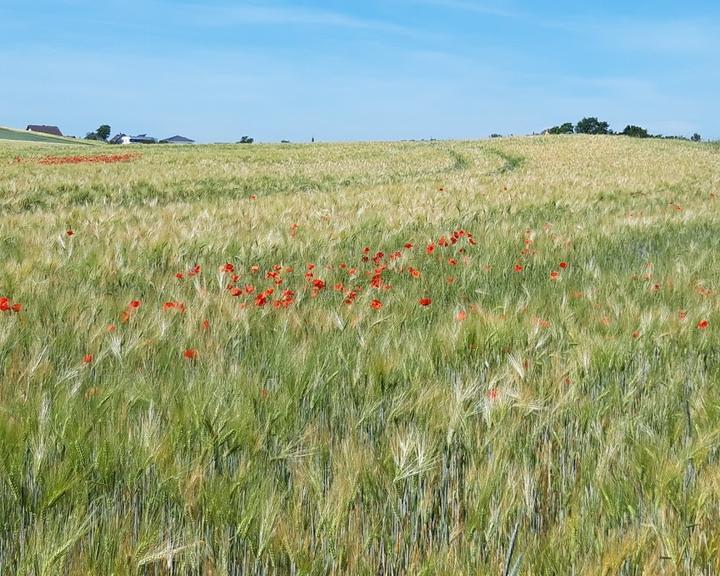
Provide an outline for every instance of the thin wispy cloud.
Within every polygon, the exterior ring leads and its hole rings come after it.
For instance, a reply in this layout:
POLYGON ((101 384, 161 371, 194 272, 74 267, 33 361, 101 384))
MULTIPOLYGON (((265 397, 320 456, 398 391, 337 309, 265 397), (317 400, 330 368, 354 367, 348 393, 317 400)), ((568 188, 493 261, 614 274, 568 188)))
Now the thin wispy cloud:
MULTIPOLYGON (((682 55, 707 54, 720 48, 720 27, 714 22, 703 20, 662 21, 642 20, 621 20, 613 23, 612 33, 612 40, 608 39, 608 45, 623 49, 635 51, 682 55)), ((600 33, 599 26, 596 31, 600 33)))
POLYGON ((634 18, 620 15, 586 14, 581 8, 576 12, 550 18, 545 14, 527 10, 501 8, 496 5, 468 0, 415 0, 416 4, 463 12, 470 14, 489 15, 525 23, 533 26, 585 36, 586 40, 598 43, 616 50, 630 50, 638 52, 685 55, 700 54, 720 49, 720 27, 713 18, 689 19, 634 18))
POLYGON ((289 25, 363 30, 405 35, 415 34, 413 29, 391 22, 363 18, 345 13, 308 8, 282 5, 259 5, 255 4, 237 5, 220 5, 191 3, 182 5, 181 11, 191 16, 195 25, 223 27, 247 24, 285 26, 289 25))
POLYGON ((527 14, 520 12, 498 7, 499 6, 480 2, 473 2, 469 0, 416 0, 416 4, 448 9, 459 10, 492 16, 517 19, 527 17, 527 14))

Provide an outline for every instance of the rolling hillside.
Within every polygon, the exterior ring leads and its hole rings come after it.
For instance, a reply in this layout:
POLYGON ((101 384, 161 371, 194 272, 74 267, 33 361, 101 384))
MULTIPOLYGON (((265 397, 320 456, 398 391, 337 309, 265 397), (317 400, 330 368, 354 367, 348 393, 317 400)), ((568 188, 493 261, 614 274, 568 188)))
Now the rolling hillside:
POLYGON ((92 150, 31 143, 0 144, 0 566, 9 574, 195 574, 412 575, 719 574, 720 556, 720 150, 712 145, 618 137, 550 136, 467 142, 161 147, 92 150))
POLYGON ((0 141, 5 140, 9 141, 28 142, 34 142, 50 144, 63 144, 86 145, 97 145, 97 142, 86 141, 82 140, 56 136, 3 127, 0 127, 0 141))

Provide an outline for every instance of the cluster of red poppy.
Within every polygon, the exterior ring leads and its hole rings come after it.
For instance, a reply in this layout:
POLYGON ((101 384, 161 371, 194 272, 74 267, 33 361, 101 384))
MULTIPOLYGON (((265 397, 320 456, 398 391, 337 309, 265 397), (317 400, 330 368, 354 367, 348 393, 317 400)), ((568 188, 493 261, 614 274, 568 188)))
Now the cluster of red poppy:
MULTIPOLYGON (((419 279, 423 275, 418 268, 411 266, 404 267, 396 264, 404 255, 401 249, 387 255, 381 251, 372 253, 369 246, 362 249, 361 261, 365 264, 373 263, 374 267, 363 272, 369 279, 369 285, 365 287, 357 279, 362 271, 343 262, 336 267, 326 265, 325 270, 329 272, 337 270, 346 277, 337 279, 334 283, 329 285, 325 279, 319 276, 316 264, 307 263, 304 279, 311 298, 315 298, 329 288, 342 295, 344 304, 353 305, 360 293, 368 289, 380 292, 388 292, 392 287, 387 281, 384 275, 390 272, 397 274, 408 273, 412 278, 419 279)), ((240 299, 239 307, 243 309, 250 305, 260 307, 271 306, 278 309, 288 308, 296 301, 297 291, 288 288, 281 292, 277 292, 295 271, 293 267, 276 264, 264 273, 264 279, 272 282, 271 286, 261 291, 255 287, 261 277, 259 264, 249 267, 249 275, 254 278, 243 278, 234 264, 227 262, 219 268, 220 273, 228 278, 224 288, 232 297, 240 299)), ((476 241, 471 233, 464 230, 458 230, 447 236, 443 236, 436 242, 426 245, 425 254, 430 255, 436 254, 436 250, 455 246, 463 239, 470 245, 475 245, 476 241)), ((177 272, 175 276, 179 281, 200 274, 201 268, 197 264, 187 272, 177 272)), ((459 246, 447 261, 449 266, 458 266, 458 257, 465 254, 467 248, 459 246)), ((176 302, 169 302, 164 305, 165 310, 173 309, 184 311, 184 305, 176 302)), ((370 307, 374 310, 380 310, 385 304, 377 297, 371 300, 370 307)), ((419 306, 428 308, 432 303, 432 298, 422 297, 417 300, 419 306)), ((414 245, 408 241, 403 247, 406 253, 414 249, 414 245)), ((450 277, 447 282, 452 283, 455 277, 450 277)), ((468 257, 464 255, 464 261, 469 262, 468 257)), ((293 232, 298 227, 292 227, 293 232)))
POLYGON ((186 309, 185 305, 183 303, 174 301, 168 301, 163 304, 163 310, 167 311, 174 310, 180 313, 185 313, 186 309))
MULTIPOLYGON (((358 267, 352 267, 343 262, 336 266, 330 265, 324 267, 325 273, 331 275, 343 275, 329 284, 314 263, 307 263, 304 274, 305 292, 313 299, 325 291, 331 290, 341 295, 344 305, 353 305, 360 294, 366 291, 373 292, 368 306, 377 312, 386 306, 379 297, 392 289, 385 275, 395 274, 398 278, 407 273, 413 279, 423 278, 419 268, 404 263, 403 258, 415 249, 415 244, 408 242, 403 245, 403 249, 386 254, 381 251, 373 252, 370 247, 363 247, 358 267), (365 286, 359 279, 364 275, 368 280, 365 286)), ((225 289, 230 296, 239 300, 239 308, 244 309, 249 306, 287 309, 295 303, 298 292, 285 286, 296 278, 293 267, 276 264, 263 273, 259 264, 251 265, 245 273, 237 269, 235 264, 228 262, 219 267, 219 273, 227 279, 224 283, 225 289), (263 289, 255 287, 264 281, 269 281, 271 285, 263 289)), ((424 254, 450 266, 458 266, 460 262, 469 263, 470 259, 466 252, 468 246, 474 246, 476 242, 472 234, 462 229, 425 246, 424 254), (457 246, 461 240, 465 241, 466 246, 457 246), (442 255, 442 251, 450 248, 451 252, 442 255)), ((141 307, 141 301, 133 299, 121 314, 121 321, 126 324, 141 307)), ((175 311, 181 314, 186 313, 186 306, 182 302, 171 300, 162 305, 163 311, 175 311)), ((196 265, 184 272, 175 273, 175 277, 181 281, 201 274, 201 265, 196 265)), ((522 258, 532 254, 533 235, 529 232, 525 234, 522 258)), ((7 298, 0 297, 0 311, 20 311, 20 304, 11 304, 7 298)), ((550 274, 550 280, 558 280, 569 264, 562 260, 550 274)), ((189 361, 196 361, 200 355, 196 348, 187 348, 182 355, 189 361)), ((433 304, 433 299, 427 296, 417 298, 417 305, 425 309, 433 304)), ((455 313, 455 321, 462 322, 468 318, 468 311, 460 310, 455 313)), ((532 323, 542 328, 550 328, 550 322, 536 317, 532 323)), ((709 320, 700 320, 696 328, 703 331, 709 328, 709 320)), ((210 330, 209 320, 202 320, 202 330, 210 330)), ((88 353, 82 360, 89 365, 94 359, 88 353)), ((515 266, 515 272, 522 272, 525 268, 518 262, 515 266)), ((681 311, 681 321, 687 318, 687 312, 681 311)), ((582 298, 583 294, 575 291, 573 297, 582 298)), ((116 327, 110 324, 107 331, 114 332, 116 327)), ((489 397, 494 400, 496 391, 490 391, 489 397)), ((454 283, 454 276, 448 278, 448 284, 454 283)), ((600 321, 609 326, 609 319, 604 319, 600 321)), ((639 338, 640 334, 637 330, 632 337, 639 338)), ((67 231, 68 236, 74 235, 71 229, 67 231)), ((484 267, 487 272, 492 269, 489 265, 484 267)), ((471 305, 470 310, 477 311, 476 306, 471 305)), ((302 288, 295 288, 302 293, 302 288)))
POLYGON ((129 304, 127 308, 121 313, 121 322, 126 323, 131 319, 133 314, 141 307, 141 302, 138 300, 132 300, 129 304))
POLYGON ((185 273, 179 272, 175 275, 178 280, 182 280, 188 277, 193 277, 201 273, 201 269, 200 265, 196 265, 185 273))
POLYGON ((7 313, 11 312, 18 313, 22 311, 22 305, 19 303, 14 303, 8 298, 0 295, 0 312, 3 312, 7 313))
POLYGON ((142 155, 135 153, 126 153, 124 154, 101 155, 85 156, 47 156, 38 160, 38 163, 44 165, 57 165, 76 164, 91 163, 108 164, 128 162, 133 161, 142 155))

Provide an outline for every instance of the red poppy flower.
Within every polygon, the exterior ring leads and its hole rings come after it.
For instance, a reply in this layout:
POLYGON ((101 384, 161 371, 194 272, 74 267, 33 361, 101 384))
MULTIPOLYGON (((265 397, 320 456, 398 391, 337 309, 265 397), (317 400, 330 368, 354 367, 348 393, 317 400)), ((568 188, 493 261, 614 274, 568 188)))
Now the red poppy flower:
POLYGON ((189 271, 188 275, 190 276, 194 276, 200 274, 201 270, 201 269, 200 265, 196 265, 189 271))
POLYGON ((259 272, 260 268, 260 266, 256 264, 256 265, 251 266, 251 270, 250 268, 251 273, 255 273, 259 272))
POLYGON ((514 271, 517 273, 522 272, 524 269, 522 265, 518 264, 516 264, 514 268, 514 271))
POLYGON ((163 310, 168 311, 166 310, 170 310, 176 308, 177 305, 176 302, 169 301, 171 302, 165 302, 163 305, 163 310))
POLYGON ((370 307, 376 310, 380 310, 383 306, 382 302, 380 300, 376 299, 375 299, 371 302, 370 307))
POLYGON ((109 324, 107 327, 107 331, 108 333, 112 333, 116 331, 116 326, 113 324, 109 324))
POLYGON ((207 330, 206 331, 210 329, 210 324, 208 320, 207 319, 203 320, 203 321, 201 325, 203 330, 207 330))
POLYGON ((267 303, 268 299, 271 297, 274 292, 274 288, 269 288, 264 291, 256 296, 255 301, 256 306, 260 307, 264 307, 267 303))
POLYGON ((488 391, 487 396, 490 401, 495 401, 497 398, 497 389, 493 388, 488 391))
POLYGON ((344 292, 344 287, 343 283, 336 283, 334 287, 334 290, 337 292, 344 292))
POLYGON ((11 306, 11 310, 16 313, 17 313, 21 312, 22 308, 22 306, 20 303, 16 303, 11 306))
POLYGON ((562 269, 566 269, 568 266, 567 262, 563 261, 564 262, 560 262, 559 267, 562 269))
POLYGON ((413 244, 408 242, 404 244, 404 248, 407 250, 412 250, 413 248, 413 244))
POLYGON ((134 300, 130 302, 129 307, 136 310, 140 308, 141 304, 142 303, 138 300, 134 300))
POLYGON ((418 270, 412 267, 408 267, 408 271, 411 276, 416 279, 421 277, 421 272, 418 270))
POLYGON ((198 351, 197 350, 192 348, 189 348, 184 351, 183 356, 188 360, 193 360, 197 359, 198 355, 198 351))
POLYGON ((635 331, 632 333, 632 337, 636 339, 640 338, 641 334, 639 331, 635 331))
POLYGON ((234 270, 234 265, 230 263, 226 263, 222 268, 222 271, 226 273, 233 273, 235 269, 234 270))
POLYGON ((550 279, 554 281, 558 280, 559 276, 560 276, 559 272, 555 271, 552 271, 550 274, 550 279))
POLYGON ((122 323, 127 323, 130 319, 131 315, 129 311, 128 310, 124 310, 120 315, 120 319, 122 323))
POLYGON ((426 253, 429 255, 433 254, 433 253, 435 249, 435 245, 433 244, 429 244, 426 248, 426 253))
POLYGON ((459 322, 465 321, 467 317, 467 312, 465 311, 461 311, 456 314, 455 319, 459 322))
POLYGON ((457 261, 456 259, 452 258, 451 257, 448 261, 448 264, 452 266, 456 266, 458 262, 457 261))
POLYGON ((243 290, 241 288, 235 287, 230 290, 230 292, 231 296, 236 297, 238 297, 242 295, 243 294, 243 290))
POLYGON ((179 280, 185 279, 184 278, 184 274, 182 273, 178 273, 174 276, 179 280))
POLYGON ((706 330, 709 326, 709 321, 705 319, 703 320, 702 320, 697 324, 697 328, 701 330, 706 330))
POLYGON ((67 229, 66 231, 66 235, 69 237, 71 237, 75 235, 75 232, 71 229, 67 229))
POLYGON ((83 358, 83 362, 84 364, 88 364, 92 363, 93 359, 93 356, 90 354, 86 354, 83 358))
POLYGON ((249 199, 252 200, 256 200, 257 198, 258 197, 254 194, 253 194, 249 196, 249 199))
POLYGON ((426 298, 422 298, 418 301, 420 305, 420 306, 427 307, 431 305, 432 301, 430 298, 428 298, 424 297, 426 298))

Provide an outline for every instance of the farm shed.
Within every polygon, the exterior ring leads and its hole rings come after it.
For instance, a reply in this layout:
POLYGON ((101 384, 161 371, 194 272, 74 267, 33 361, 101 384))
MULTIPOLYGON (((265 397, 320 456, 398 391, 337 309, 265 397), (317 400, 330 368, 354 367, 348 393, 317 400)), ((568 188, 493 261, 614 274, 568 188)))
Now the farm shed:
POLYGON ((193 144, 194 140, 178 135, 171 137, 160 141, 161 144, 177 144, 181 145, 186 144, 193 144))
POLYGON ((27 125, 26 131, 36 132, 41 133, 62 137, 63 135, 59 128, 57 126, 45 125, 27 125))

